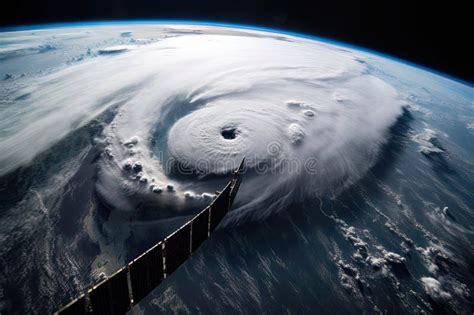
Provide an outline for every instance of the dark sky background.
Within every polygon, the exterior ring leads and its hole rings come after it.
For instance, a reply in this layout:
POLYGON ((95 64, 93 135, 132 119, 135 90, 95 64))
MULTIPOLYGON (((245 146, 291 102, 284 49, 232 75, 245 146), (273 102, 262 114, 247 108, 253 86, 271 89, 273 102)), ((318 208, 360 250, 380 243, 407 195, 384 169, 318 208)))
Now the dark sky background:
POLYGON ((474 79, 473 18, 467 1, 411 0, 392 1, 332 0, 321 1, 241 0, 230 1, 204 0, 81 0, 77 1, 59 0, 17 0, 8 2, 4 1, 0 8, 0 26, 56 22, 104 20, 151 19, 171 19, 227 22, 279 28, 295 32, 301 32, 346 42, 395 56, 448 74, 472 83, 474 79))

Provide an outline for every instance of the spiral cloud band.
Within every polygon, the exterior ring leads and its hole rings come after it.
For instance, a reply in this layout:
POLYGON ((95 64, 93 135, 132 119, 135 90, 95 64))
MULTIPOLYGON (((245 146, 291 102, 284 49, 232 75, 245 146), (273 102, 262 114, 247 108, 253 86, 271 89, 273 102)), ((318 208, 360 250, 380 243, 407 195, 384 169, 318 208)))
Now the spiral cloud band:
POLYGON ((133 212, 137 199, 153 203, 179 205, 208 203, 219 181, 246 158, 247 173, 237 204, 241 212, 259 216, 266 215, 270 210, 257 208, 260 201, 272 199, 272 209, 277 209, 288 202, 326 193, 334 194, 363 176, 375 162, 381 146, 387 141, 387 131, 401 113, 402 104, 394 88, 374 75, 363 54, 324 43, 290 36, 277 36, 263 32, 238 33, 214 28, 213 34, 182 33, 153 40, 132 41, 119 49, 102 48, 95 57, 31 80, 28 85, 15 91, 13 96, 26 110, 9 112, 0 129, 7 131, 0 136, 0 174, 4 174, 28 163, 42 151, 107 110, 115 110, 115 115, 104 131, 104 154, 101 160, 97 190, 104 199, 118 208, 133 212))

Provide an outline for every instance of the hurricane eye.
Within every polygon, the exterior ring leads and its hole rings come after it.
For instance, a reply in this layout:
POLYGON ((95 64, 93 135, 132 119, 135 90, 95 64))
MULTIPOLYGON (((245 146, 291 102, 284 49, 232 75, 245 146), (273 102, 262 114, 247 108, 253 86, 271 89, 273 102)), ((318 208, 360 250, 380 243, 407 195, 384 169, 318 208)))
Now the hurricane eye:
POLYGON ((221 134, 224 139, 229 140, 235 139, 238 133, 237 129, 235 128, 225 128, 221 130, 221 134))

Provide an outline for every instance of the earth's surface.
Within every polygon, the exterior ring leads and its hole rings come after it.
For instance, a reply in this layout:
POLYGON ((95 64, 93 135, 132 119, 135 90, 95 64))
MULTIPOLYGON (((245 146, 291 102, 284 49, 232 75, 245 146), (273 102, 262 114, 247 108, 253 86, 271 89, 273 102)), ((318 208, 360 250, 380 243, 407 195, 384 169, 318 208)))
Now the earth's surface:
POLYGON ((147 314, 157 313, 399 313, 472 313, 474 309, 474 87, 370 52, 316 39, 254 29, 208 25, 122 23, 75 25, 1 31, 0 37, 0 314, 51 312, 158 241, 206 205, 229 178, 229 173, 245 155, 247 170, 233 209, 210 239, 188 261, 138 306, 147 314))

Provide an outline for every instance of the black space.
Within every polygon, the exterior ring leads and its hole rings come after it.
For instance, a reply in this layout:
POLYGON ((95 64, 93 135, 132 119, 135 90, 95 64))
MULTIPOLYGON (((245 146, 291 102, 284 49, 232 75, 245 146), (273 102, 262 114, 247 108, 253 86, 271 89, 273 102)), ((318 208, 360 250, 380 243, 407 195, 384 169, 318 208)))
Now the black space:
POLYGON ((472 9, 468 7, 468 2, 431 0, 373 1, 352 0, 301 1, 261 0, 220 1, 214 0, 87 0, 73 1, 63 0, 17 0, 12 2, 3 2, 0 8, 0 26, 43 23, 94 20, 163 19, 196 20, 248 24, 269 27, 275 27, 295 32, 302 32, 345 42, 389 54, 448 74, 470 82, 474 82, 473 41, 472 9))

